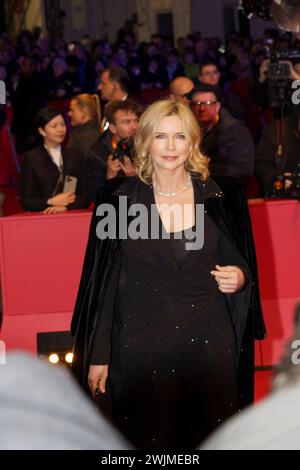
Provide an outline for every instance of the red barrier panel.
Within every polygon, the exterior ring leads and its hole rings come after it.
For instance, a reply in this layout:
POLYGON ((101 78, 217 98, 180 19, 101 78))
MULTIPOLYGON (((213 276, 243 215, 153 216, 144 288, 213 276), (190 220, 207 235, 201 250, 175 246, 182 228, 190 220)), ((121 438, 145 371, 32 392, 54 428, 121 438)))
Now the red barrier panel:
POLYGON ((28 214, 4 218, 0 220, 0 231, 1 281, 3 301, 3 324, 1 332, 1 338, 6 344, 7 349, 19 348, 35 352, 37 348, 36 336, 37 332, 68 331, 78 288, 90 221, 91 213, 84 211, 78 211, 72 213, 49 216, 28 214))
MULTIPOLYGON (((5 341, 8 349, 19 348, 36 352, 36 336, 37 332, 68 331, 77 292, 87 239, 91 213, 83 211, 71 213, 49 216, 26 214, 0 219, 0 238, 1 278, 3 301, 3 325, 0 338, 5 341)), ((277 363, 282 353, 284 342, 292 335, 294 308, 300 296, 300 277, 297 271, 300 264, 300 204, 296 201, 250 201, 250 209, 257 251, 261 292, 268 333, 268 337, 265 341, 256 343, 256 365, 270 365, 277 363)))
POLYGON ((258 344, 261 350, 262 364, 266 366, 278 363, 283 352, 284 346, 293 333, 295 308, 300 298, 300 276, 298 271, 300 264, 300 205, 298 201, 260 201, 250 202, 250 210, 258 261, 261 296, 268 334, 267 339, 258 344))

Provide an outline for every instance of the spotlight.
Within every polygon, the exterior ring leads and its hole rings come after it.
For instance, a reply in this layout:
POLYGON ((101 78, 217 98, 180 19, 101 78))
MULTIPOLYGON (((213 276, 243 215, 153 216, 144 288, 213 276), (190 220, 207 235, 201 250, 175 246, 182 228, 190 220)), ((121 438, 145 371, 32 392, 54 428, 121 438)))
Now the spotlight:
POLYGON ((52 353, 48 358, 49 362, 53 364, 55 364, 59 363, 59 357, 56 353, 52 353))
POLYGON ((70 352, 66 354, 65 357, 65 362, 69 364, 71 364, 73 361, 73 353, 70 352))
POLYGON ((74 338, 71 336, 70 332, 49 332, 45 333, 37 333, 37 348, 39 356, 44 358, 54 365, 59 363, 67 367, 72 363, 73 357, 71 352, 73 349, 74 338))
POLYGON ((283 29, 299 35, 300 31, 300 2, 297 0, 274 0, 271 7, 271 14, 273 18, 281 29, 283 29))

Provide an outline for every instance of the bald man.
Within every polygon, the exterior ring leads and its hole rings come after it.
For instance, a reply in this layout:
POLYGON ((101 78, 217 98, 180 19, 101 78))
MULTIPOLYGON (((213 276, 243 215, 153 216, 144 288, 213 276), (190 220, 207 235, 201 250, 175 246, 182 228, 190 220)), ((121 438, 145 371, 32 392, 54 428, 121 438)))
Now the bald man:
POLYGON ((177 99, 188 105, 189 105, 190 101, 188 97, 187 96, 193 89, 194 88, 194 84, 192 80, 186 77, 180 76, 176 78, 170 83, 170 98, 173 99, 177 99))

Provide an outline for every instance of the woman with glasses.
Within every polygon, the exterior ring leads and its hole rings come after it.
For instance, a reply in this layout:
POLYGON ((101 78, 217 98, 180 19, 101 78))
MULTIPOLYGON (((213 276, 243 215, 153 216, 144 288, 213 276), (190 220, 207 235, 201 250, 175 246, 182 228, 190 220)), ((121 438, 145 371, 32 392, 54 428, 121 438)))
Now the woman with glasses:
POLYGON ((73 149, 66 149, 62 146, 66 136, 67 129, 64 117, 61 111, 55 108, 48 107, 40 110, 36 118, 36 126, 39 134, 42 139, 42 144, 37 148, 24 155, 21 169, 20 182, 20 200, 22 208, 27 211, 38 212, 42 212, 46 214, 51 214, 65 212, 66 210, 87 208, 89 204, 85 170, 85 159, 83 154, 79 150, 73 149))

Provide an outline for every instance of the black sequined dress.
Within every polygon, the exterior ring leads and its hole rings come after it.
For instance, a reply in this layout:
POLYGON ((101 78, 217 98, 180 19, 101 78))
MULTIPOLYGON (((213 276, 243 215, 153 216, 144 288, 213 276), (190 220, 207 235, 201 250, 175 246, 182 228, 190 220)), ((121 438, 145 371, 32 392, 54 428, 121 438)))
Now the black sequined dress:
MULTIPOLYGON (((92 359, 92 364, 110 364, 109 380, 114 420, 127 437, 139 448, 157 448, 190 449, 195 447, 224 420, 237 411, 237 356, 235 332, 230 316, 226 296, 219 291, 216 281, 210 273, 217 265, 238 265, 247 273, 247 267, 233 245, 221 232, 206 213, 204 219, 204 247, 199 250, 185 250, 186 236, 190 241, 190 234, 186 232, 180 241, 172 233, 170 239, 144 240, 122 240, 121 272, 112 274, 118 279, 118 295, 113 317, 110 308, 104 309, 95 336, 92 359)), ((149 206, 155 203, 152 187, 142 185, 138 200, 149 206)), ((200 194, 195 192, 195 202, 201 203, 200 194)), ((106 296, 107 307, 110 299, 109 285, 106 296)), ((115 285, 112 276, 111 286, 115 285)))

